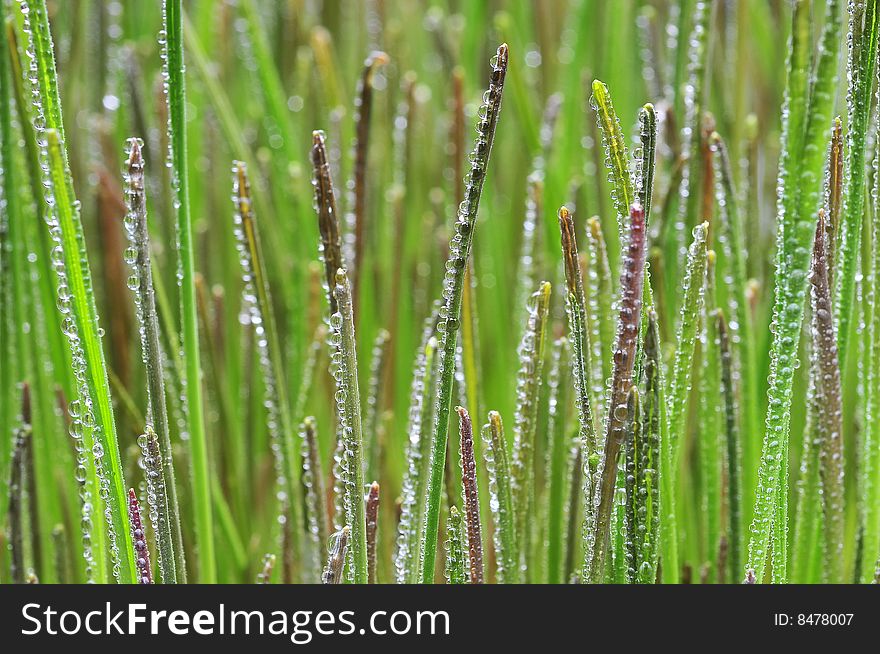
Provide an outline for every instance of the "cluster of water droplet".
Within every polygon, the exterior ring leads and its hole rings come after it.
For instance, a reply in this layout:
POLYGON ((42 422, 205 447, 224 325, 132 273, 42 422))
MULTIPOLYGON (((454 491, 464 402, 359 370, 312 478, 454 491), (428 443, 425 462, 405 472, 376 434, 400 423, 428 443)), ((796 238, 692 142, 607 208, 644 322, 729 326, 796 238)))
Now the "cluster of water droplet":
POLYGON ((464 532, 461 515, 453 505, 450 510, 450 514, 447 520, 446 538, 444 544, 446 556, 445 577, 448 584, 458 584, 467 583, 468 567, 465 563, 464 551, 466 546, 464 542, 466 536, 464 532))

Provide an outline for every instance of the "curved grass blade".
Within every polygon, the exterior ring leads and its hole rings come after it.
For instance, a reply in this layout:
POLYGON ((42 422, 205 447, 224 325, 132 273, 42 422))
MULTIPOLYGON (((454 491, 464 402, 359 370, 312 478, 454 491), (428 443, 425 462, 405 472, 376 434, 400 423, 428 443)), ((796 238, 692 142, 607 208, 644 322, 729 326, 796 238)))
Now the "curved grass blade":
POLYGON ((431 466, 426 507, 425 545, 421 578, 423 583, 430 583, 434 575, 448 425, 452 396, 452 384, 456 363, 457 332, 460 318, 465 271, 471 250, 479 203, 501 107, 502 96, 509 57, 507 44, 501 44, 492 62, 492 74, 480 113, 478 135, 472 155, 465 198, 460 206, 455 226, 455 234, 450 243, 450 253, 443 285, 444 302, 438 327, 441 332, 439 386, 436 428, 431 448, 431 466))
POLYGON ((147 217, 144 166, 141 140, 132 138, 127 141, 129 149, 125 175, 127 212, 125 220, 125 228, 131 247, 126 253, 126 258, 133 271, 128 283, 134 292, 143 359, 146 372, 149 425, 147 431, 154 429, 161 439, 161 449, 167 454, 157 471, 160 475, 157 487, 161 489, 154 502, 159 508, 159 521, 154 526, 158 547, 161 553, 158 562, 162 584, 178 583, 186 581, 185 556, 180 521, 165 394, 164 375, 159 326, 153 284, 147 217))
POLYGON ((182 0, 164 0, 163 7, 164 46, 163 51, 165 84, 168 104, 168 140, 176 214, 180 278, 180 302, 183 350, 185 361, 183 379, 185 387, 185 411, 192 461, 193 500, 195 531, 197 535, 199 583, 213 583, 217 581, 216 557, 213 539, 213 509, 211 493, 208 446, 205 430, 195 279, 194 248, 190 207, 186 123, 186 95, 184 67, 183 16, 182 0))
POLYGON ((696 339, 700 321, 707 261, 707 241, 708 223, 703 222, 692 231, 694 239, 689 249, 687 267, 683 285, 680 318, 676 336, 676 346, 667 402, 667 437, 661 441, 663 469, 660 476, 661 492, 661 506, 663 513, 661 539, 661 554, 664 583, 678 583, 680 570, 678 555, 678 525, 675 497, 682 444, 685 438, 685 416, 690 390, 696 339))
POLYGON ((646 230, 644 209, 637 201, 630 209, 630 223, 625 253, 623 257, 620 290, 619 318, 606 425, 604 451, 595 475, 595 492, 587 498, 594 503, 596 519, 593 534, 587 534, 587 554, 583 576, 585 582, 600 583, 604 578, 610 534, 611 514, 616 488, 619 455, 625 438, 627 415, 627 404, 636 356, 642 313, 643 288, 646 253, 646 230))
POLYGON ((80 485, 83 548, 87 579, 96 574, 99 581, 106 581, 105 553, 109 553, 115 579, 126 583, 134 579, 135 569, 127 517, 127 493, 121 467, 108 380, 81 221, 79 204, 75 196, 63 135, 63 127, 52 41, 45 1, 21 2, 23 19, 22 28, 28 38, 27 53, 30 60, 28 75, 33 102, 32 124, 38 140, 40 175, 43 186, 40 197, 44 202, 42 215, 49 228, 51 262, 56 274, 56 298, 71 356, 74 400, 71 405, 71 433, 78 446, 76 477, 80 485), (94 524, 91 512, 102 508, 106 520, 94 524))
POLYGON ((480 518, 476 463, 474 451, 474 444, 472 423, 470 417, 465 408, 458 406, 456 410, 460 419, 460 462, 462 474, 462 492, 467 532, 469 571, 470 584, 484 584, 482 533, 480 518))

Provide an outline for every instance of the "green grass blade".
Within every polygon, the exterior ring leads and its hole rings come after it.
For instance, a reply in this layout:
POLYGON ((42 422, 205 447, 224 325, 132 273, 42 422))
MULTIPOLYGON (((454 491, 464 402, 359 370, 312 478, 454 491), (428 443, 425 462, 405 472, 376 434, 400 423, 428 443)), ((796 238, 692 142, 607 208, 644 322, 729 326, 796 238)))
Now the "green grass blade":
POLYGON ((520 367, 517 377, 517 404, 515 418, 512 469, 512 485, 517 523, 516 533, 519 546, 520 564, 528 575, 527 562, 530 538, 530 505, 534 492, 534 476, 537 423, 541 389, 547 324, 551 293, 550 282, 542 282, 536 292, 532 294, 527 304, 528 317, 526 329, 518 349, 520 367))
POLYGON ((737 419, 737 400, 730 342, 730 333, 722 309, 717 309, 715 313, 715 333, 721 369, 721 394, 723 399, 724 439, 726 454, 728 523, 727 536, 727 559, 729 563, 728 570, 718 570, 720 578, 736 582, 741 572, 742 563, 742 460, 740 431, 737 419))
POLYGON ((153 429, 161 439, 161 449, 165 454, 162 466, 157 469, 161 476, 159 486, 166 494, 157 496, 154 500, 159 508, 159 524, 154 525, 160 554, 158 561, 162 583, 177 583, 180 570, 179 581, 186 583, 185 557, 180 522, 176 482, 166 404, 163 364, 160 342, 160 331, 154 293, 147 220, 146 197, 142 143, 137 139, 128 139, 129 150, 125 177, 127 210, 125 227, 132 248, 125 253, 133 273, 128 282, 135 294, 143 359, 145 363, 150 425, 147 434, 153 429))
MULTIPOLYGON (((787 458, 792 385, 805 302, 808 270, 820 187, 824 135, 829 126, 833 98, 828 89, 836 69, 836 47, 831 45, 820 49, 811 101, 807 101, 807 80, 809 76, 809 5, 800 1, 795 5, 789 64, 789 77, 783 114, 783 148, 780 160, 779 217, 777 239, 777 272, 773 318, 775 327, 770 353, 768 408, 749 546, 748 569, 753 570, 758 583, 764 578, 765 560, 770 553, 771 531, 773 536, 773 581, 784 581, 786 577, 787 547, 787 458)), ((826 21, 826 36, 834 26, 826 21)))
POLYGON ((336 383, 336 394, 335 398, 338 422, 343 441, 343 457, 344 502, 346 525, 351 530, 352 570, 354 584, 367 584, 366 520, 365 515, 362 421, 351 289, 345 272, 341 269, 337 272, 334 293, 339 311, 331 316, 332 339, 335 349, 331 365, 336 383))
POLYGON ((452 396, 452 383, 455 370, 457 335, 460 318, 465 269, 470 256, 479 203, 499 116, 509 54, 507 44, 501 44, 492 63, 492 71, 489 88, 483 106, 464 200, 460 207, 455 225, 455 234, 450 243, 450 254, 443 292, 444 304, 441 310, 442 339, 440 347, 440 371, 437 425, 431 448, 431 465, 426 508, 426 527, 421 580, 427 584, 433 579, 436 554, 440 506, 448 427, 452 396))
POLYGON ((549 393, 548 418, 549 442, 546 479, 549 485, 548 494, 548 508, 546 521, 547 583, 555 584, 562 583, 563 579, 565 496, 565 492, 568 487, 567 461, 570 448, 570 443, 566 429, 566 421, 571 381, 571 367, 568 340, 563 337, 556 340, 553 347, 552 364, 548 380, 549 393))
POLYGON ((663 513, 661 539, 661 554, 664 583, 678 583, 679 577, 678 538, 678 522, 675 498, 682 445, 686 435, 686 415, 690 389, 696 340, 699 327, 707 260, 707 240, 708 223, 703 223, 695 228, 693 233, 694 239, 689 249, 688 259, 682 294, 683 299, 677 333, 672 378, 669 382, 667 404, 667 438, 662 441, 661 504, 663 513))
POLYGON ((837 332, 839 347, 839 359, 845 366, 848 346, 849 330, 852 313, 855 274, 857 270, 863 219, 866 176, 866 144, 869 117, 871 110, 871 90, 875 82, 876 61, 880 31, 880 11, 877 0, 861 0, 850 4, 850 29, 847 39, 849 50, 847 66, 849 85, 847 94, 848 104, 847 159, 844 164, 845 180, 839 247, 835 260, 840 273, 835 275, 835 312, 838 323, 837 332))
POLYGON ((657 547, 661 524, 660 478, 661 454, 661 444, 666 438, 666 420, 658 321, 657 315, 652 306, 647 309, 647 321, 644 337, 644 364, 642 370, 645 391, 644 407, 642 411, 643 420, 641 429, 642 441, 635 443, 638 471, 636 479, 638 497, 644 498, 644 514, 637 508, 636 512, 640 535, 635 548, 636 558, 634 564, 639 584, 654 584, 657 577, 657 547))
POLYGON ((233 165, 233 199, 235 206, 235 218, 236 238, 245 281, 245 300, 251 313, 250 320, 254 326, 264 379, 268 420, 274 451, 278 453, 278 483, 283 496, 282 514, 291 521, 292 547, 291 555, 297 559, 301 550, 301 535, 299 531, 302 494, 300 479, 302 468, 299 449, 295 445, 294 427, 282 358, 281 342, 276 323, 252 201, 246 165, 237 160, 233 165))
POLYGON ((122 472, 106 369, 78 203, 75 198, 64 139, 52 42, 45 2, 22 3, 23 29, 28 38, 27 51, 32 64, 29 72, 34 102, 33 126, 40 140, 39 164, 46 173, 40 175, 44 186, 41 196, 47 206, 43 217, 49 226, 51 254, 57 283, 56 292, 70 351, 76 395, 72 436, 90 452, 79 452, 76 477, 82 480, 81 492, 87 575, 96 574, 99 581, 106 581, 105 552, 112 558, 114 577, 129 583, 135 576, 127 514, 127 494, 122 472), (99 510, 106 501, 106 528, 101 520, 96 526, 92 521, 89 506, 99 510), (92 464, 87 471, 89 457, 92 464))
POLYGON ((203 583, 216 583, 217 576, 208 446, 205 430, 195 278, 195 253, 190 205, 187 145, 187 114, 184 57, 182 0, 165 0, 163 6, 164 42, 163 52, 165 81, 167 86, 169 146, 178 240, 180 301, 182 336, 181 343, 185 357, 184 374, 187 431, 191 452, 193 509, 198 557, 198 582, 203 583))
POLYGON ((484 455, 489 476, 490 505, 494 521, 493 540, 496 561, 497 579, 499 583, 517 583, 520 577, 517 548, 515 511, 507 445, 504 435, 501 417, 498 412, 489 411, 488 422, 482 429, 482 435, 485 445, 484 455))

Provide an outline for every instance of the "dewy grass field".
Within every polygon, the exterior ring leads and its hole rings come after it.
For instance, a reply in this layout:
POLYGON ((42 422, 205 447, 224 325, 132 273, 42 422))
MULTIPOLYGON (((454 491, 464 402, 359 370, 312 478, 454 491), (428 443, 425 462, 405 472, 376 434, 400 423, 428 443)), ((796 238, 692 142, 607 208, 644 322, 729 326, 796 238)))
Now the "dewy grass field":
POLYGON ((877 94, 879 1, 562 0, 545 2, 224 0, 105 1, 2 0, 0 57, 0 579, 5 583, 659 583, 867 583, 880 578, 880 186, 877 94))

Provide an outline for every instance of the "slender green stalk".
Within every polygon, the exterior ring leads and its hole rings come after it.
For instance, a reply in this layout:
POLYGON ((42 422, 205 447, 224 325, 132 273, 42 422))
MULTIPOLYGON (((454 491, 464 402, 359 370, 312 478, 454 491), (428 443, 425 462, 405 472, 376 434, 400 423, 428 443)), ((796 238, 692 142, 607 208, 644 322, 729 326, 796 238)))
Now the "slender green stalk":
POLYGON ((182 335, 181 342, 185 357, 184 374, 187 431, 191 452, 193 495, 193 509, 198 557, 198 582, 203 583, 215 583, 217 579, 216 558, 213 536, 214 526, 208 446, 205 430, 195 278, 195 253, 190 206, 187 145, 187 117, 184 57, 182 0, 163 0, 164 42, 163 54, 168 110, 168 135, 178 241, 180 300, 182 335))
POLYGON ((339 311, 331 316, 332 339, 335 349, 331 365, 336 383, 336 411, 344 449, 343 455, 344 503, 346 518, 346 526, 350 528, 353 565, 353 582, 359 584, 367 583, 366 521, 363 493, 364 485, 363 444, 358 373, 351 290, 345 271, 340 269, 336 274, 334 293, 339 311))
POLYGON ((367 208, 366 181, 369 149, 370 121, 372 106, 373 78, 378 67, 387 64, 389 60, 388 55, 383 52, 373 52, 366 58, 358 85, 355 108, 355 140, 353 146, 353 166, 352 181, 349 186, 351 194, 347 224, 349 235, 353 242, 349 259, 352 270, 352 280, 354 291, 354 314, 359 319, 360 280, 364 269, 363 262, 366 242, 367 208))
POLYGON ((602 134, 607 167, 611 172, 612 198, 617 215, 618 235, 623 243, 626 227, 625 220, 635 199, 634 187, 629 172, 629 155, 617 115, 612 104, 608 87, 598 79, 592 82, 592 92, 591 103, 597 115, 597 123, 602 134))
POLYGON ((306 493, 305 502, 309 531, 311 536, 316 568, 313 572, 319 573, 322 565, 321 556, 325 549, 329 538, 329 523, 326 502, 326 492, 317 439, 317 425, 314 417, 308 416, 304 420, 300 428, 301 446, 301 454, 303 462, 302 482, 306 493))
POLYGON ((373 344, 364 421, 365 427, 365 433, 369 439, 367 450, 366 473, 368 478, 378 479, 380 475, 381 446, 380 437, 384 399, 384 381, 386 369, 388 364, 391 335, 386 329, 380 329, 373 344))
POLYGON ((515 511, 507 446, 500 414, 495 411, 489 411, 488 422, 482 429, 482 435, 485 445, 484 455, 489 476, 490 505, 494 521, 493 540, 495 551, 497 578, 499 583, 517 583, 520 577, 520 569, 518 563, 515 511))
POLYGON ((462 516, 457 507, 451 506, 446 525, 447 540, 445 544, 446 552, 445 576, 448 584, 464 584, 468 583, 466 568, 466 560, 464 552, 464 528, 462 516))
POLYGON ((571 376, 571 367, 568 340, 563 337, 556 340, 553 347, 552 366, 548 379, 549 395, 548 414, 549 448, 547 458, 547 470, 546 479, 549 484, 546 521, 547 583, 556 584, 563 582, 562 571, 564 539, 565 492, 568 486, 568 476, 566 468, 568 454, 570 449, 568 435, 566 431, 566 422, 571 376))
MULTIPOLYGON (((598 463, 598 454, 599 444, 594 421, 590 395, 591 367, 589 337, 586 316, 586 302, 575 233, 573 217, 566 207, 561 207, 558 214, 561 236, 562 251, 566 282, 566 308, 574 366, 574 374, 581 442, 591 473, 585 479, 585 483, 590 484, 592 475, 598 463)), ((588 513, 592 510, 588 504, 588 513)))
POLYGON ((413 365, 407 428, 407 442, 404 455, 406 466, 402 483, 401 516, 398 524, 397 547, 395 562, 397 583, 414 583, 418 580, 420 552, 420 533, 423 528, 424 490, 426 486, 425 473, 428 469, 427 446, 429 435, 421 432, 423 423, 430 425, 431 405, 430 398, 435 386, 433 382, 434 358, 437 342, 433 336, 434 326, 434 315, 424 325, 422 340, 413 365))
MULTIPOLYGON (((729 565, 729 579, 736 580, 741 571, 742 531, 742 492, 741 488, 742 472, 742 457, 740 445, 740 433, 737 417, 736 397, 729 330, 722 309, 717 309, 715 313, 715 333, 721 366, 721 394, 723 402, 724 426, 724 436, 726 453, 728 523, 727 540, 728 545, 727 558, 729 565)), ((718 570, 720 576, 724 577, 728 571, 718 570)))
MULTIPOLYGON (((880 33, 880 10, 877 0, 858 0, 850 3, 850 20, 847 41, 849 48, 847 66, 849 85, 847 96, 848 104, 847 159, 844 164, 845 180, 839 247, 835 259, 840 274, 835 274, 835 309, 840 362, 845 366, 852 313, 855 274, 857 270, 863 219, 866 176, 866 142, 871 105, 871 99, 877 65, 878 37, 880 33)), ((829 80, 828 90, 834 89, 829 80)))
MULTIPOLYGON (((727 305, 734 324, 729 326, 734 335, 738 358, 738 369, 743 400, 741 404, 745 431, 753 436, 742 440, 743 459, 753 461, 753 444, 757 442, 755 438, 761 431, 759 386, 758 381, 759 368, 753 320, 749 310, 747 263, 746 259, 747 251, 742 211, 740 211, 727 148, 718 133, 714 132, 710 137, 710 145, 716 154, 713 159, 716 169, 716 205, 720 222, 719 239, 722 244, 724 256, 727 263, 728 299, 727 305)), ((751 489, 752 485, 749 481, 745 488, 751 489)), ((750 471, 747 476, 751 479, 753 475, 750 471)))
POLYGON ((637 201, 630 209, 630 221, 625 253, 622 260, 618 329, 615 350, 603 455, 596 476, 594 494, 586 498, 596 506, 595 533, 587 535, 587 557, 584 570, 584 581, 600 583, 604 577, 610 534, 611 514, 616 488, 618 461, 622 445, 625 439, 627 418, 627 400, 632 383, 632 376, 636 357, 642 313, 643 288, 647 241, 644 209, 637 201))
POLYGON ((157 487, 165 491, 155 497, 159 520, 155 526, 157 545, 161 553, 158 560, 162 584, 178 583, 186 581, 185 557, 181 529, 165 394, 163 363, 160 342, 160 332, 153 285, 147 217, 144 170, 145 166, 140 139, 128 139, 129 150, 125 177, 127 210, 125 228, 132 248, 125 253, 133 273, 127 284, 135 291, 135 301, 140 327, 139 331, 147 381, 147 396, 150 424, 147 433, 154 428, 161 439, 161 450, 167 454, 158 470, 161 476, 157 487))
MULTIPOLYGON (((619 473, 618 483, 623 479, 623 483, 619 486, 618 493, 622 490, 625 494, 625 500, 622 505, 617 507, 619 521, 622 513, 623 525, 618 521, 616 538, 620 539, 620 544, 615 543, 615 568, 622 567, 623 580, 616 583, 638 583, 638 563, 640 556, 639 547, 641 539, 639 509, 642 503, 638 494, 641 489, 637 484, 642 476, 640 451, 644 441, 640 394, 637 384, 630 388, 627 403, 627 422, 624 446, 625 460, 624 466, 619 473)), ((621 574, 616 571, 615 576, 621 574)))
POLYGON ((661 505, 663 513, 661 540, 661 550, 663 577, 665 583, 678 583, 680 571, 678 553, 678 523, 675 497, 682 445, 686 435, 686 411, 690 392, 695 346, 700 320, 707 260, 707 240, 708 223, 703 223, 695 228, 693 233, 694 239, 689 249, 687 268, 683 284, 681 312, 676 337, 676 346, 672 374, 668 389, 667 410, 667 438, 662 440, 661 505))
POLYGON ((273 440, 273 450, 278 453, 279 473, 278 484, 283 496, 282 509, 285 518, 291 521, 290 527, 293 538, 291 555, 296 560, 301 549, 301 540, 299 531, 302 500, 301 476, 302 466, 299 449, 295 445, 295 432, 282 360, 281 342, 276 324, 260 240, 256 225, 246 164, 237 160, 233 165, 233 199, 235 210, 236 239, 245 282, 245 301, 251 313, 250 319, 254 327, 261 366, 263 370, 270 435, 273 440))
POLYGON ((880 550, 880 484, 876 478, 880 469, 880 362, 880 293, 880 176, 875 172, 873 199, 872 242, 870 268, 870 280, 864 308, 867 325, 866 333, 868 340, 865 350, 866 371, 865 428, 859 454, 861 458, 860 482, 859 489, 861 495, 863 519, 862 539, 864 551, 861 568, 857 577, 863 582, 869 582, 876 571, 871 567, 872 552, 880 550))
POLYGON ((452 397, 452 384, 455 368, 457 334, 460 318, 465 271, 471 251, 479 204, 501 107, 502 96, 509 56, 507 44, 501 44, 493 61, 489 87, 480 114, 477 140, 475 145, 464 199, 460 207, 455 225, 455 234, 450 243, 450 253, 443 289, 444 302, 441 312, 442 339, 440 349, 439 393, 437 422, 431 449, 431 466, 426 507, 426 526, 421 578, 423 583, 430 583, 434 575, 448 426, 452 397))
POLYGON ((661 513, 660 486, 661 444, 666 438, 666 419, 659 336, 658 317, 652 306, 646 312, 647 318, 643 343, 644 361, 642 372, 644 379, 644 407, 642 411, 641 442, 635 439, 635 454, 637 458, 636 491, 638 498, 644 498, 643 514, 640 506, 636 510, 638 540, 634 546, 635 558, 633 565, 639 584, 654 584, 657 578, 657 547, 661 513))
POLYGON ((593 386, 593 400, 597 415, 596 420, 604 419, 604 398, 607 380, 611 379, 612 355, 614 336, 614 313, 612 309, 613 287, 606 245, 599 218, 595 216, 587 219, 587 250, 588 262, 587 277, 589 290, 587 319, 593 326, 590 331, 590 339, 592 347, 591 361, 598 361, 592 368, 594 381, 593 386))
POLYGON ((551 286, 549 282, 542 282, 528 301, 528 319, 526 329, 518 349, 520 367, 517 377, 516 399, 517 403, 515 418, 512 471, 512 485, 517 523, 516 532, 519 545, 520 564, 524 572, 528 572, 527 559, 529 548, 529 525, 533 522, 530 518, 530 505, 534 492, 534 457, 538 410, 542 380, 547 320, 550 306, 551 286))
POLYGON ((701 501, 700 508, 706 518, 706 546, 702 563, 706 567, 706 579, 708 583, 717 583, 722 571, 717 569, 716 565, 721 544, 722 463, 723 459, 721 417, 721 369, 714 316, 715 310, 715 250, 708 251, 705 298, 700 339, 701 349, 701 360, 699 386, 699 432, 698 449, 700 457, 701 489, 701 501))

